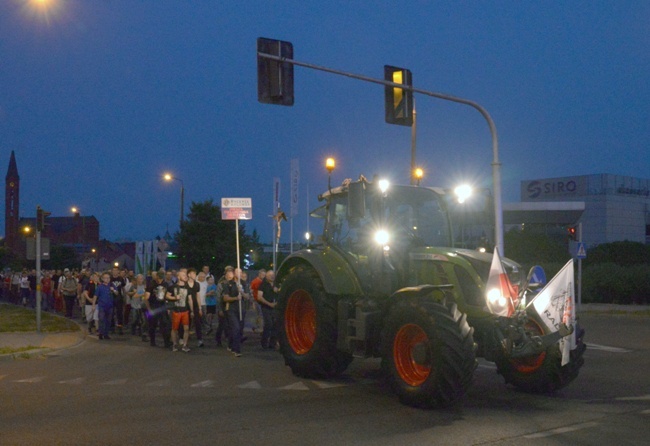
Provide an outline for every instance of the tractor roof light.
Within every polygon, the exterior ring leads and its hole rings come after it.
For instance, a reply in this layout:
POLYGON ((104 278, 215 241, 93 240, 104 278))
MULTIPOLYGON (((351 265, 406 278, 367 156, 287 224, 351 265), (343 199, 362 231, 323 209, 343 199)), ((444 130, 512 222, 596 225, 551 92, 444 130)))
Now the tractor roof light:
POLYGON ((375 242, 381 246, 387 246, 388 243, 390 238, 388 232, 384 230, 378 230, 375 234, 374 238, 375 242))
POLYGON ((385 194, 388 189, 390 185, 389 181, 385 179, 382 179, 378 181, 378 186, 383 195, 384 194, 385 194))

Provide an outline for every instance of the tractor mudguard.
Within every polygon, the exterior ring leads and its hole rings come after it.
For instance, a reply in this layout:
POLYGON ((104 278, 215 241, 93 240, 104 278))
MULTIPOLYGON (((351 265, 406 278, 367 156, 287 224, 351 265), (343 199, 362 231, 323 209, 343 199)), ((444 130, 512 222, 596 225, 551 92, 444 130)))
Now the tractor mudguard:
POLYGON ((319 275, 325 292, 329 295, 362 295, 363 292, 356 275, 344 257, 335 250, 330 248, 323 249, 313 249, 303 250, 293 253, 284 260, 279 269, 277 275, 277 282, 280 283, 287 274, 297 265, 308 265, 319 275))

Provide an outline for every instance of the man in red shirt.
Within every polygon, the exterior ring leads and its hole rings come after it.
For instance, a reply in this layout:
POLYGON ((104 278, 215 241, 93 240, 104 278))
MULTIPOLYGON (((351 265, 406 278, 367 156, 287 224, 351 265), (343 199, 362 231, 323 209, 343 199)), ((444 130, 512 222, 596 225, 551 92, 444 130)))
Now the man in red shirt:
POLYGON ((256 278, 251 281, 250 287, 253 298, 252 306, 254 311, 256 315, 255 321, 255 327, 253 327, 253 331, 257 331, 261 329, 260 327, 262 318, 260 305, 258 301, 258 292, 259 288, 263 281, 266 275, 266 269, 260 269, 256 278))

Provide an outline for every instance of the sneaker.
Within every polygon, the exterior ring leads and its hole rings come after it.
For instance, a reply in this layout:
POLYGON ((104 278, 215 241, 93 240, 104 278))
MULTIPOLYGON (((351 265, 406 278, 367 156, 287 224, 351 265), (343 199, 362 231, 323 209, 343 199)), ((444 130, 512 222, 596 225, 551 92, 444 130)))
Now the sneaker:
POLYGON ((183 346, 182 349, 183 352, 189 352, 190 350, 190 348, 186 346, 183 346))
POLYGON ((204 344, 202 340, 199 340, 198 343, 198 347, 204 347, 204 344))
POLYGON ((172 348, 172 352, 178 352, 178 347, 175 343, 172 348))
POLYGON ((241 357, 242 355, 241 353, 233 352, 235 357, 241 357))

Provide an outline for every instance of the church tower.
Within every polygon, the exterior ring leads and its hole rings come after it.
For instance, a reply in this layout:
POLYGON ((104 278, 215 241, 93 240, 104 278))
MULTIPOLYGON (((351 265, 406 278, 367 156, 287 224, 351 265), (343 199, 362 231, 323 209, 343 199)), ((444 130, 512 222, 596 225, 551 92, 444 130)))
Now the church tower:
POLYGON ((19 238, 19 189, 20 181, 14 152, 12 150, 6 178, 5 201, 5 246, 15 251, 18 249, 19 238))

